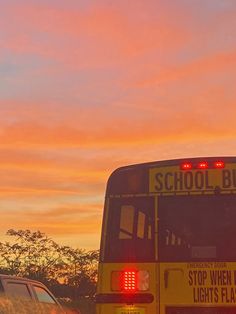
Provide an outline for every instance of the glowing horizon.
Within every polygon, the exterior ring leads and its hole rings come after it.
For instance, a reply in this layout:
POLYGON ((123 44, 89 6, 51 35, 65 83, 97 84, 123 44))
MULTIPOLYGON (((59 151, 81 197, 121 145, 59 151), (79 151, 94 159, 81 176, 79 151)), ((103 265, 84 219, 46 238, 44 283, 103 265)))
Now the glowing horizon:
POLYGON ((82 248, 95 249, 99 247, 101 223, 106 182, 111 172, 119 166, 156 160, 203 156, 234 156, 236 147, 235 105, 236 59, 235 28, 236 6, 235 0, 184 0, 174 1, 135 0, 118 2, 105 0, 97 1, 69 0, 65 2, 61 0, 24 1, 14 1, 1 3, 0 22, 0 113, 0 209, 1 213, 0 234, 4 234, 9 228, 40 230, 57 241, 82 248))

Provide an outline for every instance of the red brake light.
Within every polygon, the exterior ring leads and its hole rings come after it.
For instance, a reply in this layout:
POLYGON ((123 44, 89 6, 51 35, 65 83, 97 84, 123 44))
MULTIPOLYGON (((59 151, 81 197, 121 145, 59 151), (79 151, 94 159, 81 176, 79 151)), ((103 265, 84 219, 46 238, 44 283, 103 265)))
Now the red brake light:
POLYGON ((135 292, 137 289, 137 272, 135 271, 124 271, 123 276, 123 290, 126 292, 135 292))
POLYGON ((225 163, 222 161, 217 161, 215 162, 214 163, 214 168, 224 168, 225 167, 225 163))
POLYGON ((184 162, 186 163, 182 163, 180 167, 182 171, 183 170, 188 170, 192 169, 192 163, 188 162, 184 162))
POLYGON ((140 271, 132 270, 128 270, 124 271, 112 271, 111 276, 111 290, 114 291, 118 291, 126 293, 134 293, 138 291, 145 291, 149 290, 149 272, 146 270, 138 270, 140 271))
POLYGON ((197 166, 198 169, 207 169, 208 167, 208 163, 203 161, 204 162, 199 162, 197 166))

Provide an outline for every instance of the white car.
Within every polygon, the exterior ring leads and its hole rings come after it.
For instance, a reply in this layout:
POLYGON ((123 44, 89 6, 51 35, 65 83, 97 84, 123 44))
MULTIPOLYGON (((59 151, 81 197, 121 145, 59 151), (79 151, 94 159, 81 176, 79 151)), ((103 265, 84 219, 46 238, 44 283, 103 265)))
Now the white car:
POLYGON ((14 276, 4 275, 0 274, 0 290, 1 294, 0 301, 0 313, 8 314, 13 313, 19 314, 24 313, 31 314, 35 313, 44 314, 64 314, 68 312, 60 305, 55 296, 49 291, 47 287, 40 282, 33 280, 14 276))

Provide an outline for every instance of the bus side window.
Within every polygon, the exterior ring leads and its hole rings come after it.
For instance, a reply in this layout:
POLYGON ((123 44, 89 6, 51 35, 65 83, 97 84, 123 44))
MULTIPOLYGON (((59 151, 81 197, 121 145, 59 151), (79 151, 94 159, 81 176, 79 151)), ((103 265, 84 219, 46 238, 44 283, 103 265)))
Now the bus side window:
POLYGON ((186 244, 184 240, 179 236, 178 236, 173 232, 167 229, 165 231, 166 236, 165 237, 165 246, 173 246, 186 247, 186 244))
POLYGON ((131 239, 133 238, 134 226, 134 221, 135 209, 133 206, 129 205, 124 205, 121 207, 120 220, 120 224, 119 239, 131 239))
POLYGON ((152 229, 151 220, 149 216, 141 210, 136 210, 138 209, 131 205, 122 205, 120 211, 119 235, 119 239, 146 239, 151 240, 152 236, 152 229))
POLYGON ((175 246, 176 241, 176 237, 174 233, 172 231, 171 238, 171 245, 174 246, 175 246))
POLYGON ((138 211, 137 229, 137 237, 138 239, 142 239, 151 240, 152 238, 152 224, 151 217, 146 213, 145 213, 141 210, 138 211))
POLYGON ((168 246, 170 243, 170 232, 167 228, 165 231, 166 236, 165 237, 165 246, 168 246))
POLYGON ((137 234, 137 238, 142 239, 144 239, 145 235, 145 224, 146 216, 143 212, 139 211, 138 213, 138 217, 137 234))
POLYGON ((152 238, 152 226, 151 219, 149 216, 148 229, 148 240, 151 240, 152 238))

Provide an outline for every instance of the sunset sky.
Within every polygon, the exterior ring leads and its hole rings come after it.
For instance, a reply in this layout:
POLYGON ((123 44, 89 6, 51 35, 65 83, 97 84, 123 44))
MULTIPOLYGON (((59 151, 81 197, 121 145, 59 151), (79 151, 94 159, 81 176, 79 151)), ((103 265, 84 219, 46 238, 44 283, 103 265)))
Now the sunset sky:
POLYGON ((141 162, 190 156, 236 155, 236 0, 231 0, 0 0, 0 215, 0 233, 2 237, 9 228, 37 230, 44 232, 59 243, 87 249, 99 249, 101 222, 106 181, 110 173, 119 166, 141 162))

